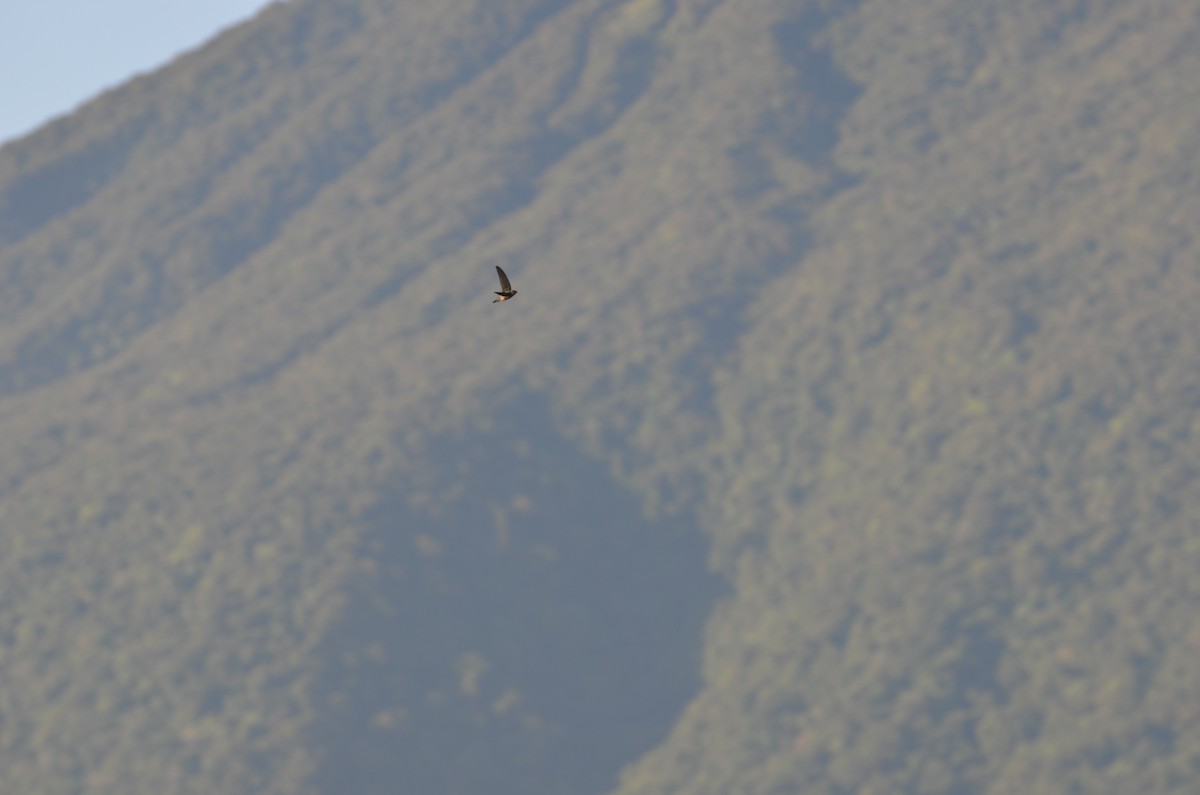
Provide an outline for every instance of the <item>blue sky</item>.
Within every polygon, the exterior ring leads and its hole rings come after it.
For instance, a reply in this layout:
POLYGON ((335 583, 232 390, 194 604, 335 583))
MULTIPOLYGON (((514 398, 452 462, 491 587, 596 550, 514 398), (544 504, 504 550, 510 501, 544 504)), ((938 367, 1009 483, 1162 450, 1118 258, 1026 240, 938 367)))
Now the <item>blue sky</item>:
POLYGON ((4 40, 0 50, 0 144, 31 131, 55 116, 67 113, 103 90, 119 84, 138 73, 154 69, 170 60, 174 55, 204 43, 223 28, 250 17, 268 4, 267 0, 0 0, 0 31, 4 40))

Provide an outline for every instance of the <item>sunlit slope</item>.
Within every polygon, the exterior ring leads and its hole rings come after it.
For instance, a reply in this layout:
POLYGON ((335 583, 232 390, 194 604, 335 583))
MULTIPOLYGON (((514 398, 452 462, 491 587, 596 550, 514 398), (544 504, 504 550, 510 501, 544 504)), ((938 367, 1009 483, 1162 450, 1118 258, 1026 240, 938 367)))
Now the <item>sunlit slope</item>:
POLYGON ((1200 680, 1195 666, 1198 544, 1196 416, 1200 247, 1191 228, 1200 206, 1195 160, 1200 148, 1200 120, 1187 76, 1197 70, 1195 11, 1166 3, 1138 3, 1109 9, 1046 3, 1021 13, 995 3, 968 13, 955 4, 872 4, 834 26, 835 58, 864 89, 842 129, 835 162, 863 180, 810 216, 816 247, 797 267, 770 284, 752 310, 734 362, 717 370, 722 435, 707 508, 739 597, 713 625, 705 668, 707 687, 666 745, 629 773, 623 792, 1187 792, 1196 779, 1200 680))

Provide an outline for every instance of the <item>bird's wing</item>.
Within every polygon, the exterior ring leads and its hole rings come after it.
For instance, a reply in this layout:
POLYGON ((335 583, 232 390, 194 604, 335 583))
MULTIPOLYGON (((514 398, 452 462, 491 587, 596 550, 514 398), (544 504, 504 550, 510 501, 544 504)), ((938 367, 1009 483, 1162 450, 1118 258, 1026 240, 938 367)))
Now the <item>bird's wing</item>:
POLYGON ((511 291, 511 285, 508 278, 503 270, 498 266, 495 267, 498 274, 501 290, 505 292, 511 291))

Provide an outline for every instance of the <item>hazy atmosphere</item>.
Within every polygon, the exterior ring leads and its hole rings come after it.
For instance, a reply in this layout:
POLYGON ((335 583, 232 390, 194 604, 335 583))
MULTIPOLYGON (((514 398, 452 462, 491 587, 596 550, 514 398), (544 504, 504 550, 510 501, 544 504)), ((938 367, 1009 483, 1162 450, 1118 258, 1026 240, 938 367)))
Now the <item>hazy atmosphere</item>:
POLYGON ((0 760, 6 791, 55 794, 850 795, 1194 795, 1200 766, 1200 298, 1200 5, 1167 0, 936 1, 932 0, 289 0, 0 148, 0 760), (518 294, 495 304, 500 266, 518 294))

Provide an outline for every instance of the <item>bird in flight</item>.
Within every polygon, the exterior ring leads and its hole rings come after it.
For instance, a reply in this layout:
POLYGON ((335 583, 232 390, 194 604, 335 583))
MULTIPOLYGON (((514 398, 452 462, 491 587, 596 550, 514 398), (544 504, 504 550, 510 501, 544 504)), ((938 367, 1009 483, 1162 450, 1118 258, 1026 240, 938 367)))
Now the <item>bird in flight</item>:
POLYGON ((505 301, 510 299, 518 293, 512 288, 508 278, 503 270, 497 265, 496 270, 499 277, 500 286, 501 290, 495 293, 498 297, 492 301, 493 303, 505 301))

